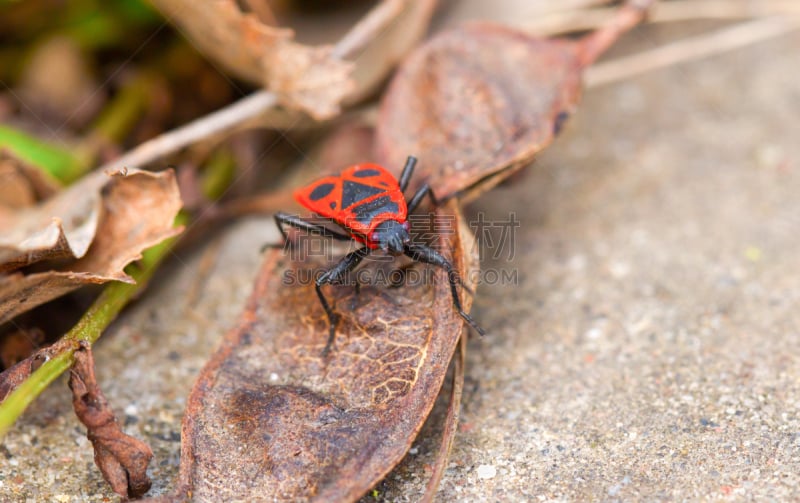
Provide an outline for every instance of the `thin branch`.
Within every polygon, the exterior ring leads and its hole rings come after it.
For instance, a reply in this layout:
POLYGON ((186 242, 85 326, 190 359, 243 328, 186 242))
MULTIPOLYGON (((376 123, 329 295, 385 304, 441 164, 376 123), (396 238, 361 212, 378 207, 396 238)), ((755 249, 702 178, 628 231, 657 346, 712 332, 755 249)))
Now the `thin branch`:
POLYGON ((226 107, 152 139, 142 143, 122 156, 107 163, 100 168, 103 171, 114 171, 124 168, 139 168, 153 161, 213 135, 224 132, 245 121, 254 118, 275 106, 278 102, 277 97, 274 93, 267 91, 258 91, 226 107))
POLYGON ((795 0, 678 0, 674 1, 657 3, 649 20, 656 22, 670 22, 704 18, 709 19, 730 19, 773 16, 781 14, 788 15, 800 15, 800 4, 795 0))
MULTIPOLYGON (((657 2, 648 13, 646 21, 650 23, 672 22, 705 19, 738 19, 782 15, 800 15, 800 3, 795 0, 762 0, 755 2, 751 0, 674 0, 657 2)), ((618 8, 592 8, 561 11, 539 17, 532 21, 515 25, 524 31, 541 36, 549 36, 573 32, 594 30, 604 25, 617 13, 618 8)))
POLYGON ((417 0, 389 0, 381 3, 370 11, 361 19, 342 37, 332 50, 332 54, 335 58, 344 59, 355 55, 362 50, 396 17, 408 6, 408 2, 417 0))
MULTIPOLYGON (((263 90, 254 93, 228 106, 143 143, 139 145, 122 156, 107 163, 99 169, 106 171, 114 171, 124 168, 138 168, 199 141, 230 130, 243 123, 255 119, 279 104, 277 95, 269 91, 263 90)), ((344 59, 353 55, 361 49, 392 21, 397 10, 408 6, 407 2, 413 0, 392 0, 380 4, 373 9, 347 33, 339 41, 334 47, 332 53, 334 58, 344 59)))
POLYGON ((800 28, 800 17, 771 17, 747 22, 710 33, 681 40, 653 49, 593 66, 586 70, 584 80, 586 87, 594 87, 630 78, 643 73, 676 64, 700 59, 732 50, 792 32, 800 28))
POLYGON ((654 3, 654 0, 628 0, 615 14, 606 24, 582 38, 579 45, 578 58, 582 67, 586 67, 592 64, 618 40, 620 36, 640 23, 654 3))

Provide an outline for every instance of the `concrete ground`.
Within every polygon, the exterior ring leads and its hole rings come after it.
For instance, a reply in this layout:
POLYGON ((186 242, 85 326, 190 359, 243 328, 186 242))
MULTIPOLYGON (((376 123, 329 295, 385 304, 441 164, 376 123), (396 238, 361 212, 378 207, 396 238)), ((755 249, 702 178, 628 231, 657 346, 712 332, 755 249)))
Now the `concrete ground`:
MULTIPOLYGON (((800 217, 800 80, 797 68, 799 33, 702 61, 675 66, 624 82, 590 90, 560 138, 515 182, 490 192, 467 209, 471 218, 497 224, 514 218, 520 225, 503 247, 486 247, 481 267, 518 280, 504 283, 485 273, 473 313, 492 335, 470 340, 462 421, 439 494, 441 501, 597 500, 601 501, 800 500, 800 217)), ((232 326, 248 294, 259 261, 258 248, 275 233, 270 218, 239 222, 209 246, 219 248, 179 257, 171 275, 163 276, 97 345, 98 378, 128 431, 152 444, 153 495, 168 491, 178 470, 180 418, 191 383, 223 333, 232 326), (207 281, 198 282, 197 267, 208 270, 207 281)), ((46 391, 3 442, 0 469, 0 501, 101 501, 114 498, 93 465, 91 449, 72 411, 64 379, 46 391)), ((375 489, 378 499, 392 501, 417 501, 427 479, 445 410, 437 407, 407 459, 375 489)), ((681 26, 667 30, 648 28, 628 37, 617 51, 641 50, 683 30, 681 26)))

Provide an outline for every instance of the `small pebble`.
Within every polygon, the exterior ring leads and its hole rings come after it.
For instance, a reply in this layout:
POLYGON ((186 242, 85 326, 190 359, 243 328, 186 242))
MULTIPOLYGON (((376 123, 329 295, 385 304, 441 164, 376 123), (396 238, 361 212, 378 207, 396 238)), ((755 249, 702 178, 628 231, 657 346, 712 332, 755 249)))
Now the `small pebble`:
POLYGON ((495 467, 491 465, 480 465, 477 469, 477 474, 480 479, 491 479, 495 477, 497 473, 497 471, 495 467))
POLYGON ((595 340, 599 338, 603 335, 603 333, 602 329, 595 327, 586 331, 585 336, 586 338, 591 340, 595 340))

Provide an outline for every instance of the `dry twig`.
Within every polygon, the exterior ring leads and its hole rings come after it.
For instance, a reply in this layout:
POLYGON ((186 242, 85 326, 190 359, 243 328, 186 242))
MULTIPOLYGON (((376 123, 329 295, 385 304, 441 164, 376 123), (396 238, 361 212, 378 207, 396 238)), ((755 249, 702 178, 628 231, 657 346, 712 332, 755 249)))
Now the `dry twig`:
MULTIPOLYGON (((151 162, 204 139, 230 131, 242 124, 260 117, 275 107, 279 103, 276 94, 269 91, 258 91, 224 108, 143 143, 128 152, 124 155, 105 164, 100 169, 104 171, 115 171, 125 167, 132 168, 141 167, 151 162)), ((379 5, 371 11, 348 32, 342 38, 334 47, 332 53, 335 58, 343 59, 357 54, 392 21, 396 12, 398 1, 389 1, 379 5)), ((261 124, 263 128, 268 124, 261 124)))
POLYGON ((800 17, 771 17, 742 23, 710 33, 684 39, 650 50, 596 65, 587 69, 584 79, 586 87, 594 87, 630 78, 636 75, 675 64, 696 60, 718 54, 791 32, 800 28, 800 17))
MULTIPOLYGON (((705 19, 736 19, 782 15, 800 15, 800 2, 793 0, 762 0, 758 1, 748 0, 675 0, 666 2, 660 0, 648 13, 647 22, 652 23, 672 22, 705 19)), ((601 8, 562 10, 541 16, 532 21, 516 25, 525 31, 542 36, 549 36, 579 31, 592 30, 604 25, 615 15, 616 8, 601 8)))

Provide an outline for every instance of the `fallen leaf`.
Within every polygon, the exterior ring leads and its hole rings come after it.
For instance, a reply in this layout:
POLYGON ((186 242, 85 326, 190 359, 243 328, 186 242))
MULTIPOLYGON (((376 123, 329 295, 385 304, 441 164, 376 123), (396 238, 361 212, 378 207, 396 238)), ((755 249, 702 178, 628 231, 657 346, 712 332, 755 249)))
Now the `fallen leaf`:
POLYGON ((112 281, 134 281, 122 271, 126 265, 141 257, 142 251, 181 231, 173 226, 174 217, 182 205, 174 173, 167 170, 157 173, 135 171, 114 174, 94 173, 39 206, 15 212, 0 212, 0 234, 10 244, 0 250, 5 253, 5 261, 0 270, 58 257, 72 256, 81 258, 50 271, 25 274, 18 272, 8 275, 0 275, 0 324, 23 312, 87 284, 97 284, 112 281))
POLYGON ((95 462, 105 479, 116 493, 124 497, 136 498, 150 490, 151 482, 146 473, 148 465, 153 456, 152 450, 144 442, 123 433, 105 397, 97 384, 94 372, 94 363, 91 347, 88 343, 81 343, 80 348, 74 353, 75 363, 70 373, 69 386, 73 394, 73 407, 78 418, 87 428, 87 437, 93 445, 95 462))
POLYGON ((291 108, 299 108, 317 118, 326 118, 336 114, 341 100, 351 89, 350 75, 353 64, 332 58, 330 46, 310 47, 294 42, 292 30, 263 24, 255 14, 242 12, 236 2, 229 0, 222 0, 211 2, 196 2, 185 0, 155 0, 154 4, 163 12, 170 21, 180 27, 201 50, 234 74, 247 80, 262 85, 279 95, 281 103, 291 108))
POLYGON ((424 33, 436 4, 435 0, 388 0, 375 6, 339 44, 311 46, 295 42, 293 30, 264 24, 256 13, 243 12, 235 1, 194 2, 183 0, 154 0, 155 5, 205 53, 238 77, 275 92, 284 106, 306 112, 319 121, 338 115, 343 100, 352 103, 371 93, 400 59, 424 33), (350 55, 353 61, 345 60, 350 55))
POLYGON ((432 473, 420 502, 429 503, 433 501, 449 461, 449 456, 458 427, 465 374, 466 360, 466 337, 462 336, 458 344, 458 350, 453 360, 454 366, 450 396, 440 447, 434 464, 432 468, 432 473))
MULTIPOLYGON (((313 263, 294 261, 279 250, 268 251, 254 289, 238 327, 226 335, 221 346, 203 370, 189 399, 183 425, 180 482, 175 498, 191 496, 198 500, 246 500, 256 498, 275 500, 354 501, 386 475, 405 455, 434 403, 465 324, 455 311, 445 273, 418 266, 419 270, 432 272, 433 281, 420 281, 394 288, 363 285, 358 296, 351 285, 326 286, 326 293, 342 316, 333 350, 326 358, 321 355, 327 339, 328 321, 311 284, 300 279, 313 263)), ((454 203, 437 210, 437 216, 455 224, 448 232, 440 232, 439 250, 453 261, 466 282, 475 277, 477 259, 473 254, 472 239, 454 203)), ((395 267, 383 260, 366 266, 373 271, 395 267)), ((469 309, 471 298, 464 294, 465 309, 469 309)))
POLYGON ((30 180, 21 169, 19 164, 12 159, 8 158, 4 151, 0 150, 0 206, 9 209, 13 209, 25 207, 35 204, 36 200, 36 195, 35 190, 30 180))
POLYGON ((491 23, 473 23, 441 33, 413 52, 401 66, 383 99, 376 129, 376 156, 384 165, 399 165, 409 155, 420 157, 420 170, 425 172, 437 198, 445 200, 453 197, 474 198, 531 161, 535 154, 552 142, 566 119, 575 109, 580 96, 582 70, 593 61, 619 36, 643 17, 646 2, 633 2, 620 9, 607 26, 576 41, 563 39, 542 39, 503 25, 491 23))
POLYGON ((6 272, 44 260, 59 258, 79 258, 85 255, 94 238, 98 223, 101 206, 101 197, 99 193, 102 184, 99 176, 90 176, 83 181, 36 206, 26 208, 14 209, 0 207, 0 272, 6 272))

